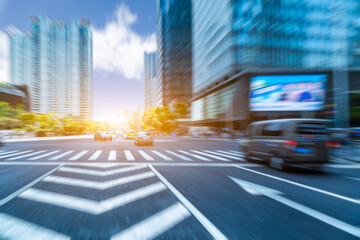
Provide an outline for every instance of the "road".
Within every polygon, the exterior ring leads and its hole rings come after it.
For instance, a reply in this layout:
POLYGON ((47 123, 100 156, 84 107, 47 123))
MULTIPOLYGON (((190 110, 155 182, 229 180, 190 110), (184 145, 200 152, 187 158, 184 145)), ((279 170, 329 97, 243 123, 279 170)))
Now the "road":
POLYGON ((236 141, 224 139, 199 139, 162 137, 156 139, 154 146, 135 146, 133 142, 120 139, 110 142, 95 142, 91 139, 70 139, 37 141, 9 142, 0 148, 0 239, 267 239, 360 239, 360 165, 346 160, 337 159, 327 165, 320 171, 302 168, 292 168, 285 172, 270 169, 264 162, 245 162, 236 141))

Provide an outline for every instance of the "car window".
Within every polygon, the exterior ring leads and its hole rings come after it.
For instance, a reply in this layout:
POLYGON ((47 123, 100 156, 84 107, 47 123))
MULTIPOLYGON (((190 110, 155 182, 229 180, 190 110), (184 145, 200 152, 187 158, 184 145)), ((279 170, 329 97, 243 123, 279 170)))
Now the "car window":
POLYGON ((272 136, 276 137, 277 136, 281 136, 283 131, 283 123, 268 123, 270 124, 265 124, 263 125, 262 134, 260 135, 265 136, 272 136))
POLYGON ((296 134, 301 135, 323 135, 327 134, 327 129, 325 124, 324 123, 314 122, 307 122, 305 123, 299 123, 296 130, 296 134))

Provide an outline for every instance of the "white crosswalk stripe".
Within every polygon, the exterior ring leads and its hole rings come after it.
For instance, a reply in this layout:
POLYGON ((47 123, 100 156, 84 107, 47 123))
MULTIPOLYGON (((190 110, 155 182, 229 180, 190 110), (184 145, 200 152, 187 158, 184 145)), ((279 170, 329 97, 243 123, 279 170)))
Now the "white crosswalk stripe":
POLYGON ((147 239, 153 239, 159 236, 166 231, 179 223, 192 215, 188 211, 181 203, 175 203, 175 204, 138 223, 127 229, 113 236, 110 240, 124 240, 147 239), (166 219, 166 221, 163 220, 166 219))
POLYGON ((129 150, 125 150, 124 152, 127 160, 130 161, 134 161, 135 159, 131 152, 129 150))
POLYGON ((150 161, 154 161, 154 159, 149 155, 142 150, 138 150, 138 151, 145 159, 150 161))
POLYGON ((152 152, 162 158, 167 161, 173 161, 173 159, 157 151, 153 150, 152 151, 152 152))
POLYGON ((16 160, 21 158, 25 158, 31 156, 43 153, 44 152, 46 151, 44 150, 40 151, 34 152, 27 154, 24 155, 13 157, 6 160, 16 160))
POLYGON ((111 150, 109 154, 108 159, 110 161, 115 161, 116 159, 116 151, 115 150, 111 150))
POLYGON ((49 156, 54 154, 60 152, 60 150, 56 150, 56 151, 49 152, 35 157, 30 158, 27 160, 35 160, 49 156))
POLYGON ((95 160, 100 156, 103 151, 102 150, 98 150, 87 160, 94 161, 95 160))
POLYGON ((0 158, 5 158, 14 156, 27 153, 32 152, 32 150, 28 150, 26 151, 18 152, 5 155, 0 156, 0 158))
POLYGON ((5 152, 7 151, 3 152, 2 153, 1 151, 0 156, 7 154, 18 152, 18 150, 15 150, 11 151, 5 152))
POLYGON ((229 152, 235 153, 238 154, 242 154, 242 152, 233 150, 229 150, 229 152))
POLYGON ((165 150, 166 152, 171 154, 186 161, 193 161, 193 160, 185 156, 181 155, 169 150, 165 150))
POLYGON ((217 155, 226 157, 227 158, 233 159, 235 160, 244 161, 240 156, 236 156, 228 155, 224 153, 218 153, 214 151, 203 150, 205 151, 203 152, 206 152, 217 155))
POLYGON ((193 152, 207 156, 213 158, 223 161, 232 161, 228 159, 227 159, 217 156, 207 153, 199 152, 201 151, 192 150, 192 152, 193 152))
POLYGON ((73 152, 75 151, 71 150, 69 151, 68 151, 53 157, 48 160, 54 161, 52 160, 57 160, 72 153, 73 152))
POLYGON ((193 157, 197 158, 204 161, 213 161, 209 159, 198 155, 196 154, 191 153, 181 150, 177 150, 180 152, 184 154, 189 155, 193 157))
POLYGON ((84 155, 89 151, 87 150, 83 150, 85 151, 82 151, 69 159, 71 161, 75 161, 82 157, 84 155))
POLYGON ((215 151, 219 152, 231 155, 236 156, 240 156, 240 157, 244 155, 240 154, 239 154, 226 151, 221 150, 217 150, 215 151))

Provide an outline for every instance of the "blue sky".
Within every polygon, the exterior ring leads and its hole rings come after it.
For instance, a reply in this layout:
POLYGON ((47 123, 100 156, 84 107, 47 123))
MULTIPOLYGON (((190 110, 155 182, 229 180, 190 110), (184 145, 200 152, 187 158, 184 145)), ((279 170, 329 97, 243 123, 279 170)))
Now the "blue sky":
POLYGON ((124 0, 120 1, 112 0, 63 0, 59 1, 51 0, 0 0, 0 72, 7 66, 5 62, 8 56, 4 52, 5 47, 4 33, 9 26, 14 26, 23 31, 30 30, 29 16, 46 16, 51 19, 61 19, 66 22, 72 19, 86 19, 90 21, 93 29, 94 43, 94 119, 102 119, 114 114, 120 113, 122 109, 134 109, 141 105, 142 108, 144 102, 142 64, 144 51, 151 51, 155 49, 155 25, 156 17, 155 0, 124 0))

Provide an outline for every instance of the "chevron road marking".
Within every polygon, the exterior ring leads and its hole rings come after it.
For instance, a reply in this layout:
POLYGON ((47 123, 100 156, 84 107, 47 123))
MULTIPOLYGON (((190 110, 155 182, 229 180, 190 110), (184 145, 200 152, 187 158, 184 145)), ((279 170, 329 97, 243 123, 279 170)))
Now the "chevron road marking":
POLYGON ((31 222, 26 221, 12 216, 4 213, 0 213, 0 235, 1 239, 18 239, 37 240, 41 239, 62 240, 70 240, 70 237, 59 233, 49 229, 39 226, 31 222))
POLYGON ((88 152, 88 150, 83 150, 85 151, 82 151, 69 159, 70 161, 74 161, 77 160, 88 152))
POLYGON ((223 161, 231 161, 231 160, 216 156, 211 154, 200 152, 201 151, 192 150, 192 152, 193 152, 204 155, 210 157, 223 161))
POLYGON ((56 193, 31 188, 19 195, 18 197, 26 199, 44 203, 53 205, 97 215, 138 200, 165 190, 167 189, 163 183, 159 182, 119 195, 111 198, 100 202, 82 198, 56 193))
POLYGON ((115 235, 110 239, 115 240, 126 240, 149 239, 153 239, 157 237, 166 231, 179 223, 191 215, 187 209, 183 207, 181 203, 177 203, 173 205, 150 217, 115 235))
POLYGON ((49 152, 41 155, 39 156, 33 157, 27 160, 36 160, 41 158, 46 157, 50 155, 52 155, 56 153, 60 152, 60 150, 56 150, 56 151, 49 152))
POLYGON ((173 161, 173 159, 157 151, 153 150, 152 151, 152 152, 162 158, 167 161, 173 161))
POLYGON ((153 172, 149 171, 149 172, 142 173, 129 176, 116 179, 104 182, 99 182, 86 180, 70 178, 58 176, 50 176, 46 177, 43 181, 48 182, 67 185, 82 187, 87 188, 91 188, 95 189, 102 190, 129 183, 153 177, 155 176, 153 172))
POLYGON ((71 150, 69 151, 68 151, 53 157, 48 160, 52 160, 50 161, 54 160, 57 160, 72 153, 73 152, 75 151, 71 150))
POLYGON ((46 151, 44 150, 40 151, 34 152, 27 154, 24 155, 13 157, 5 160, 14 160, 22 158, 24 158, 35 155, 40 154, 46 151))
POLYGON ((177 150, 180 152, 184 154, 189 155, 193 157, 197 158, 204 161, 213 161, 209 159, 198 155, 196 154, 189 153, 185 151, 181 150, 177 150))
POLYGON ((186 161, 193 161, 193 160, 187 157, 176 153, 172 151, 166 150, 165 149, 166 152, 171 154, 186 161))
POLYGON ((67 167, 63 167, 58 170, 64 172, 78 173, 88 175, 105 176, 109 176, 115 174, 127 172, 146 168, 148 167, 144 164, 140 164, 142 165, 133 166, 122 168, 106 171, 102 171, 86 169, 77 168, 67 167))

